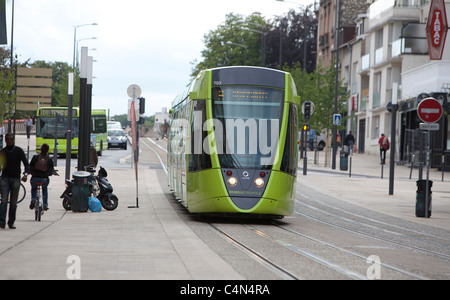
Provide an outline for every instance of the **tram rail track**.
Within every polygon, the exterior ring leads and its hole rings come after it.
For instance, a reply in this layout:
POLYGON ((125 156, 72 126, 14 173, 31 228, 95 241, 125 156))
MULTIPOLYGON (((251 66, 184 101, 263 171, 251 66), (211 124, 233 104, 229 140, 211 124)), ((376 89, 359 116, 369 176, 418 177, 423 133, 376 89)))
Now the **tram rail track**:
POLYGON ((248 246, 241 242, 237 239, 226 233, 217 226, 211 223, 206 223, 213 229, 226 240, 231 243, 238 248, 243 252, 279 276, 283 279, 296 280, 301 280, 302 278, 285 268, 276 263, 267 257, 261 254, 256 250, 248 246))
MULTIPOLYGON (((345 222, 347 224, 352 223, 360 229, 351 228, 350 226, 339 224, 330 220, 330 218, 326 218, 320 217, 295 209, 294 213, 338 229, 343 230, 369 238, 388 243, 411 250, 419 251, 426 254, 435 256, 450 260, 450 255, 448 254, 424 248, 424 247, 415 246, 410 243, 401 242, 394 239, 395 236, 410 239, 424 243, 431 243, 430 241, 418 238, 418 237, 411 234, 407 234, 396 231, 395 230, 400 228, 405 231, 410 231, 416 235, 420 234, 423 235, 423 233, 416 231, 412 231, 408 228, 397 226, 391 226, 395 228, 389 229, 389 230, 364 223, 364 222, 359 221, 326 211, 315 206, 304 203, 297 199, 296 203, 313 210, 320 214, 335 218, 345 222), (376 231, 380 231, 384 234, 389 234, 388 237, 384 237, 380 234, 369 233, 362 230, 365 226, 366 227, 376 231)), ((432 242, 442 247, 449 248, 448 244, 432 242)), ((360 216, 357 217, 368 220, 372 222, 376 220, 370 218, 370 219, 360 216)), ((384 226, 389 224, 383 222, 384 226)))
MULTIPOLYGON (((425 235, 421 230, 391 223, 387 220, 373 216, 365 216, 357 211, 348 211, 321 200, 309 196, 301 192, 297 192, 294 213, 295 221, 286 223, 281 221, 275 220, 270 223, 271 226, 256 224, 249 225, 241 222, 232 223, 225 227, 214 222, 204 222, 216 234, 274 274, 282 279, 290 279, 299 280, 317 277, 300 272, 296 260, 309 260, 310 268, 327 269, 340 275, 319 275, 328 278, 343 278, 363 280, 368 279, 367 270, 368 258, 364 251, 350 249, 346 246, 341 246, 330 239, 320 237, 314 233, 308 234, 295 229, 301 221, 307 219, 338 231, 350 233, 346 236, 358 236, 368 241, 376 241, 374 248, 391 251, 399 248, 408 250, 413 256, 421 254, 446 261, 450 260, 450 255, 443 251, 439 251, 422 247, 422 243, 429 243, 438 247, 450 248, 449 243, 450 239, 444 234, 435 234, 425 235), (292 260, 292 264, 287 264, 253 240, 259 238, 265 238, 266 243, 271 243, 273 249, 283 249, 283 253, 288 250, 297 258, 292 260), (306 240, 312 242, 316 248, 312 251, 308 246, 301 244, 306 240), (356 270, 351 263, 355 261, 359 261, 356 270), (401 239, 408 239, 404 243, 401 239), (341 258, 335 260, 334 256, 341 258)), ((387 275, 382 278, 393 278, 426 280, 435 278, 434 274, 418 271, 411 266, 387 260, 379 263, 387 275)), ((155 152, 167 151, 158 145, 153 145, 155 152)), ((161 164, 165 169, 164 161, 158 153, 161 164)), ((313 274, 319 274, 315 269, 313 274)))

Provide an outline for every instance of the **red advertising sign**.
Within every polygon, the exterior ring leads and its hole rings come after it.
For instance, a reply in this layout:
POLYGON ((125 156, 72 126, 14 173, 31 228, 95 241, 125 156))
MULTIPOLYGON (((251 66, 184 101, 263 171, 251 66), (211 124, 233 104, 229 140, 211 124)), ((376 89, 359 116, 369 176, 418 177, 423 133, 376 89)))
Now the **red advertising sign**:
POLYGON ((441 117, 443 112, 442 106, 439 101, 433 98, 427 98, 425 99, 419 103, 417 110, 419 117, 423 122, 430 123, 434 123, 440 120, 441 117))
POLYGON ((448 28, 448 24, 445 5, 445 0, 432 0, 430 5, 430 9, 426 26, 427 39, 430 58, 432 60, 441 60, 445 45, 448 28))

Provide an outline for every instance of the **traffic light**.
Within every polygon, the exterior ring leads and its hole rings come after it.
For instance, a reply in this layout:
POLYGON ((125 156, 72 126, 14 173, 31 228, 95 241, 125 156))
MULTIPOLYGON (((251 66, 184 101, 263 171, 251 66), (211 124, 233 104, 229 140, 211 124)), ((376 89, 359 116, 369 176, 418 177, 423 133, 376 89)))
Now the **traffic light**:
POLYGON ((304 124, 303 129, 305 132, 310 131, 310 125, 308 124, 304 124))
POLYGON ((305 120, 309 120, 311 115, 311 103, 310 101, 306 101, 304 104, 304 116, 305 120))
POLYGON ((141 97, 137 99, 141 100, 139 102, 139 114, 141 114, 141 115, 145 113, 145 98, 141 97))

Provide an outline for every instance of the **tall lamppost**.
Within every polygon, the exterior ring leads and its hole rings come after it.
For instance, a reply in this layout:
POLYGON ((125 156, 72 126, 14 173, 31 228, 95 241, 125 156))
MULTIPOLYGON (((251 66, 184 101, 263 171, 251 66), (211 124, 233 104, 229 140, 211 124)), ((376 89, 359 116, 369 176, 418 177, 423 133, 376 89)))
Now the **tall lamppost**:
POLYGON ((244 65, 247 65, 247 58, 248 46, 236 43, 230 42, 232 41, 228 41, 227 40, 226 45, 233 45, 241 47, 245 49, 245 54, 244 65))
POLYGON ((79 59, 78 50, 78 46, 79 42, 87 40, 95 40, 98 38, 94 37, 90 37, 92 38, 87 38, 76 40, 75 44, 76 44, 75 50, 76 48, 76 54, 75 63, 73 67, 76 68, 74 67, 78 66, 79 59))
POLYGON ((91 23, 87 24, 83 24, 74 26, 74 42, 73 59, 73 68, 75 69, 76 58, 77 48, 77 40, 76 38, 77 34, 77 30, 79 27, 88 26, 94 26, 99 25, 96 23, 91 23))
MULTIPOLYGON (((334 114, 338 114, 338 109, 339 87, 339 83, 340 53, 340 41, 341 19, 341 4, 340 0, 337 0, 336 5, 336 9, 337 23, 335 27, 336 47, 336 62, 335 85, 335 89, 334 110, 334 114)), ((332 169, 336 169, 337 142, 337 138, 338 130, 337 125, 333 125, 333 142, 332 169)))
POLYGON ((262 47, 261 60, 261 67, 265 67, 266 45, 266 37, 268 33, 269 32, 262 31, 266 28, 265 27, 259 24, 254 23, 250 22, 240 21, 241 22, 237 22, 237 24, 250 24, 258 27, 262 30, 257 30, 244 27, 245 28, 241 28, 242 30, 256 33, 261 34, 262 38, 262 42, 261 49, 262 47))

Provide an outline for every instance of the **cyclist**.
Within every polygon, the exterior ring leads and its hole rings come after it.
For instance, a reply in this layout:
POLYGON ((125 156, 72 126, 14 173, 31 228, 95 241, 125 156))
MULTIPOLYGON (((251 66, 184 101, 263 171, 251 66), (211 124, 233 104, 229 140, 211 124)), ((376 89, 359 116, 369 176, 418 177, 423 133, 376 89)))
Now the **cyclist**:
POLYGON ((22 148, 15 146, 14 137, 13 133, 8 133, 5 135, 6 147, 0 151, 0 164, 3 172, 0 184, 1 195, 0 216, 0 228, 4 229, 6 224, 6 218, 8 198, 10 198, 8 226, 11 229, 15 229, 14 223, 16 218, 17 201, 20 185, 21 161, 26 169, 22 177, 22 181, 26 182, 29 170, 29 164, 25 154, 22 148))
POLYGON ((49 148, 48 144, 44 143, 41 147, 41 153, 33 156, 30 162, 30 168, 32 177, 30 181, 31 187, 31 198, 30 209, 34 209, 37 192, 37 185, 38 183, 42 184, 42 191, 43 197, 44 211, 48 211, 48 190, 47 188, 50 182, 49 177, 55 174, 54 166, 53 161, 48 154, 49 148))

